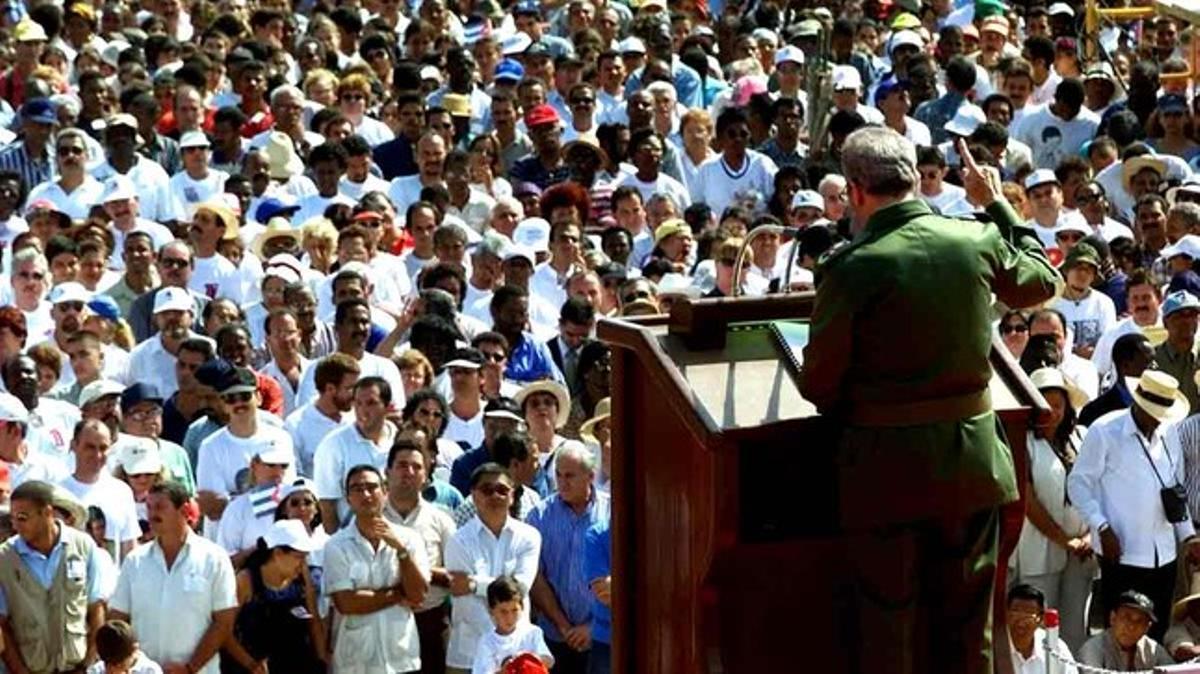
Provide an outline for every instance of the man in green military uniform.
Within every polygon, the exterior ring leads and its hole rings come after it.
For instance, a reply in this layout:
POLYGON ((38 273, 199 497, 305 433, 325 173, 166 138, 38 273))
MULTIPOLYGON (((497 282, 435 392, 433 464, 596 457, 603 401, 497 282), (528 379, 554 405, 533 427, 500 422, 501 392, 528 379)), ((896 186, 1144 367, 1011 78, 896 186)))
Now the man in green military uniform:
POLYGON ((990 618, 998 539, 998 507, 1018 497, 1013 463, 989 399, 992 297, 1012 307, 1030 307, 1051 298, 1058 276, 1031 230, 1023 229, 999 190, 999 180, 980 170, 960 142, 968 198, 985 208, 993 224, 938 216, 913 193, 919 179, 914 145, 888 128, 870 127, 854 132, 845 143, 842 162, 853 213, 854 240, 831 255, 821 266, 809 342, 804 353, 802 394, 840 427, 837 455, 840 517, 848 540, 858 638, 858 672, 991 674, 990 618))

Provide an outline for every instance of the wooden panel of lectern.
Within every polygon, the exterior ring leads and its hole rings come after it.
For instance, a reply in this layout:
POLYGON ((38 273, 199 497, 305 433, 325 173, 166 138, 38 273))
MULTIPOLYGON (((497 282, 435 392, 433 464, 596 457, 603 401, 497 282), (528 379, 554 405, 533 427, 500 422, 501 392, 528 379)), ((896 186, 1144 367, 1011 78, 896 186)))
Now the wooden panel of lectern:
MULTIPOLYGON (((842 556, 833 506, 832 429, 800 395, 791 371, 772 337, 769 320, 805 320, 811 313, 812 293, 767 297, 676 302, 670 316, 600 321, 598 336, 613 346, 613 457, 614 672, 645 674, 690 674, 724 672, 846 671, 845 649, 870 647, 842 643, 837 619, 842 556)), ((1032 413, 1046 413, 1045 403, 998 342, 992 348, 992 392, 1023 476, 1025 431, 1032 413)), ((1023 504, 1008 507, 1001 539, 1003 559, 1014 546, 1023 518, 1023 504)), ((997 602, 997 624, 1002 626, 1002 602, 997 602)))

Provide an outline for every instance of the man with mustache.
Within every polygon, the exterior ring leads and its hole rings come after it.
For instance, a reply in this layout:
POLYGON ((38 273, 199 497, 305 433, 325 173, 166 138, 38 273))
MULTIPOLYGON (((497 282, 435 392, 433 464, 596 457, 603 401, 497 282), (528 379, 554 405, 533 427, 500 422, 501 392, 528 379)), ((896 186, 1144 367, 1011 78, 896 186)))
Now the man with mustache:
POLYGON ((154 250, 158 250, 176 238, 168 228, 157 222, 140 217, 144 211, 137 187, 129 177, 118 175, 108 180, 101 198, 101 203, 111 222, 110 230, 114 238, 114 248, 109 261, 110 268, 120 270, 124 269, 123 253, 125 244, 125 238, 133 231, 145 232, 150 236, 154 250))
MULTIPOLYGON (((380 377, 386 381, 394 393, 395 410, 404 406, 404 389, 398 368, 392 361, 369 352, 366 348, 371 326, 371 311, 368 301, 359 297, 342 301, 337 305, 334 323, 337 339, 337 352, 346 354, 359 363, 362 377, 380 377)), ((316 369, 315 364, 310 364, 303 372, 296 396, 296 406, 304 406, 319 396, 315 380, 316 369)))
POLYGON ((140 343, 130 354, 130 380, 151 384, 163 397, 170 397, 178 388, 175 372, 175 364, 178 351, 184 340, 197 336, 190 328, 194 320, 194 300, 185 288, 171 286, 160 289, 154 299, 154 319, 159 331, 158 335, 140 343))
POLYGON ((1162 326, 1162 320, 1160 309, 1162 298, 1161 290, 1144 270, 1135 270, 1130 276, 1126 285, 1127 306, 1130 315, 1119 321, 1109 330, 1105 331, 1097 343, 1092 357, 1092 361, 1100 375, 1103 389, 1112 383, 1115 375, 1112 353, 1113 347, 1117 339, 1124 335, 1162 326))

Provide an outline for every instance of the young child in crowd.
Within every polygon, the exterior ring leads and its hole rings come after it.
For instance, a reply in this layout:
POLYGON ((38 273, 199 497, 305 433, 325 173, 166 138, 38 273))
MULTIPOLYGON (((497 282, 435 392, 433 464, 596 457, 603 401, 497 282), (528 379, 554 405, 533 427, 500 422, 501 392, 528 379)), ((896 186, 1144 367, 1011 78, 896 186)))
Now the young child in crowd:
POLYGON ((162 674, 162 668, 140 651, 138 640, 131 625, 125 621, 110 620, 98 629, 96 635, 96 647, 99 660, 87 668, 87 674, 162 674))
POLYGON ((499 674, 510 657, 525 653, 531 653, 539 657, 548 669, 553 666, 554 659, 547 646, 541 629, 524 618, 524 590, 514 578, 501 576, 488 585, 487 596, 489 611, 496 630, 481 637, 472 670, 472 674, 499 674))

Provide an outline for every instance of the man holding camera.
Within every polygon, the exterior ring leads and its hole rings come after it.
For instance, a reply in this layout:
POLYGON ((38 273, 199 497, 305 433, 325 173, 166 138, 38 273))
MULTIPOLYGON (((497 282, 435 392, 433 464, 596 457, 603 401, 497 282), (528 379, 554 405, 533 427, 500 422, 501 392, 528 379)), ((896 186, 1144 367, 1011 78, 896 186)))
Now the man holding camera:
POLYGON ((1149 597, 1155 608, 1155 620, 1149 635, 1160 642, 1170 621, 1170 609, 1176 578, 1177 547, 1181 541, 1191 559, 1200 560, 1200 538, 1196 535, 1188 510, 1186 493, 1183 487, 1184 458, 1177 436, 1166 432, 1172 424, 1187 416, 1190 407, 1175 378, 1161 371, 1147 370, 1130 392, 1133 402, 1129 410, 1104 416, 1090 427, 1068 478, 1068 496, 1090 527, 1093 547, 1098 545, 1101 556, 1102 590, 1105 610, 1114 610, 1122 593, 1133 589, 1149 597))

